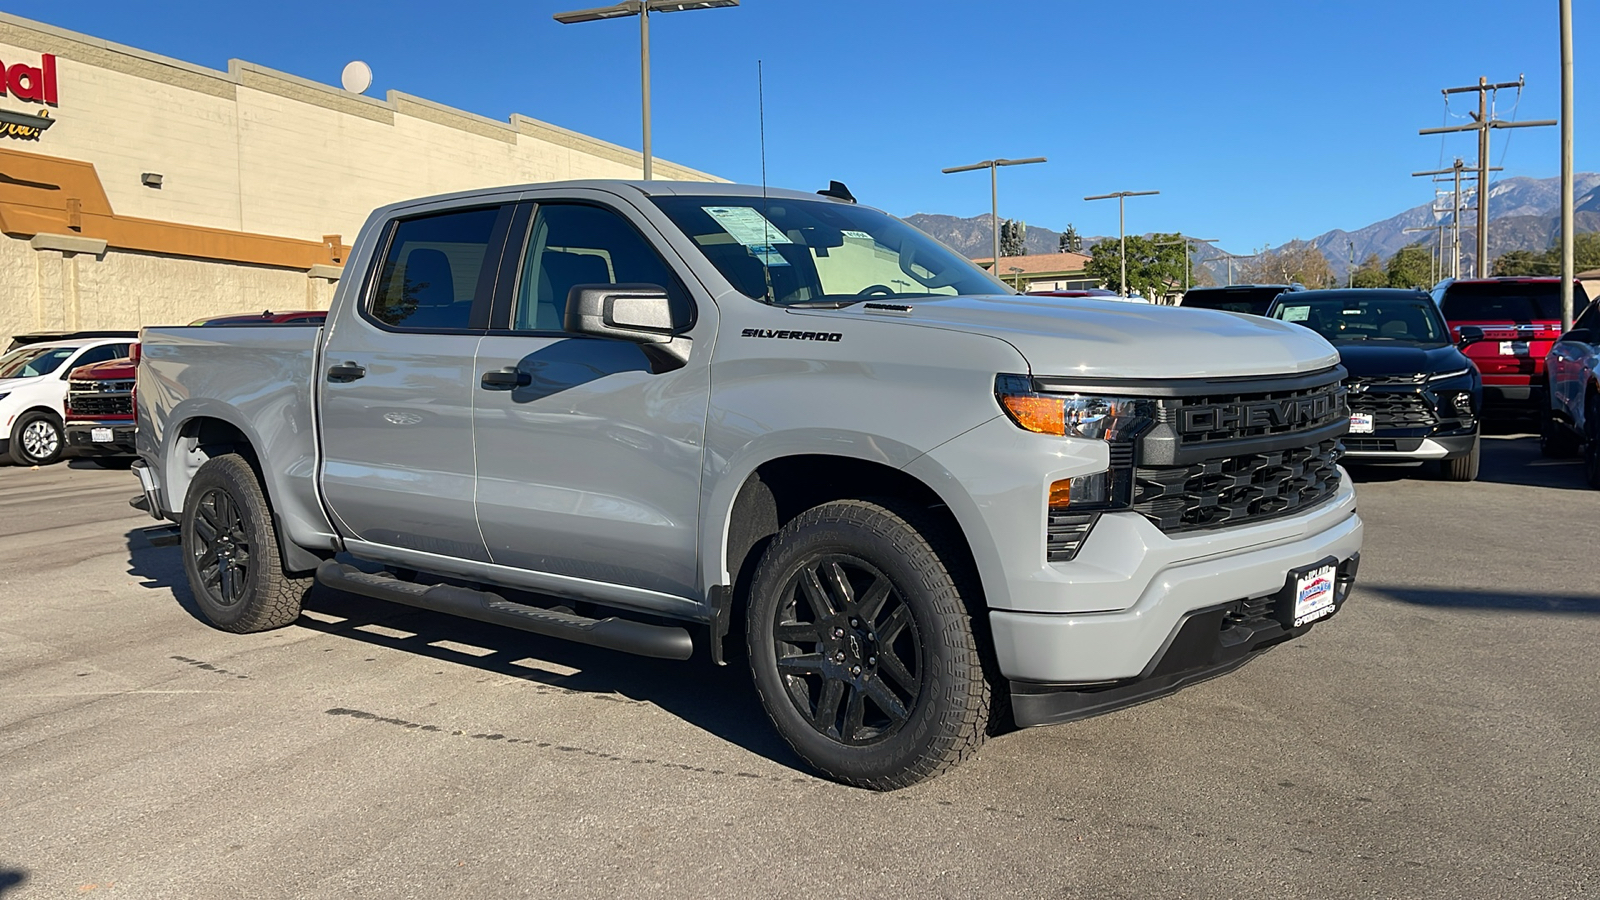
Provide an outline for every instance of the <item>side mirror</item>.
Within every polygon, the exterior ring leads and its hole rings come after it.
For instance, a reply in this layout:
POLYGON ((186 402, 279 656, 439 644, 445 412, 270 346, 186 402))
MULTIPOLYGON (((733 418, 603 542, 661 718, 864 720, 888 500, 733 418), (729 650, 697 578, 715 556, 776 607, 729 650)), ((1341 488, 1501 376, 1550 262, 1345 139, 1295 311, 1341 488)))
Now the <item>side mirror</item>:
POLYGON ((1576 328, 1560 336, 1559 340, 1592 344, 1595 343, 1594 335, 1588 328, 1580 329, 1576 328))
POLYGON ((1463 325, 1458 330, 1458 336, 1457 347, 1463 347, 1483 341, 1485 337, 1484 331, 1479 326, 1463 325))
POLYGON ((564 329, 575 334, 622 340, 640 344, 657 374, 681 367, 688 361, 691 342, 689 338, 675 335, 672 312, 667 291, 658 285, 642 284, 578 284, 570 289, 564 314, 564 329))

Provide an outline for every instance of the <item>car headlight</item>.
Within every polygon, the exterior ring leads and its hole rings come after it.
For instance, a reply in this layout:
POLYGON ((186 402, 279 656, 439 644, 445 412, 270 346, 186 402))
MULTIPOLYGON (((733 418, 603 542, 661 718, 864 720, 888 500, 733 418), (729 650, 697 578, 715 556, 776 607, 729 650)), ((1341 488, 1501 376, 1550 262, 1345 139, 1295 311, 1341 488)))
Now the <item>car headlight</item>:
POLYGON ((1428 383, 1444 381, 1468 375, 1474 370, 1470 367, 1442 373, 1430 374, 1427 378, 1428 383))
POLYGON ((1155 424, 1156 403, 1151 399, 1088 394, 1042 393, 1034 390, 1031 379, 1023 376, 999 376, 996 383, 996 399, 1009 418, 1021 428, 1039 434, 1107 441, 1112 447, 1110 467, 1104 471, 1057 481, 1050 486, 1049 505, 1052 509, 1100 509, 1125 507, 1131 504, 1134 440, 1155 424))

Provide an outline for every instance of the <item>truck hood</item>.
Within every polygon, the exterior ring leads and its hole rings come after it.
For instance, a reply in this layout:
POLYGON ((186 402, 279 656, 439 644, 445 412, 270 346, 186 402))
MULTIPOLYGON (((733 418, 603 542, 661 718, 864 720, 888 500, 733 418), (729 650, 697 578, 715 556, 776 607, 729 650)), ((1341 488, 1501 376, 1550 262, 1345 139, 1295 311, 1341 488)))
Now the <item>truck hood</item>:
POLYGON ((1351 376, 1378 376, 1438 374, 1470 367, 1472 363, 1453 346, 1418 347, 1414 345, 1355 342, 1343 342, 1337 345, 1343 363, 1351 376))
POLYGON ((888 318, 915 325, 987 335, 1010 343, 1026 358, 1034 375, 1097 378, 1187 378, 1293 374, 1327 369, 1339 363, 1338 353, 1321 336, 1301 326, 1270 319, 1228 313, 1095 299, 994 295, 870 301, 835 310, 804 310, 837 319, 888 318))

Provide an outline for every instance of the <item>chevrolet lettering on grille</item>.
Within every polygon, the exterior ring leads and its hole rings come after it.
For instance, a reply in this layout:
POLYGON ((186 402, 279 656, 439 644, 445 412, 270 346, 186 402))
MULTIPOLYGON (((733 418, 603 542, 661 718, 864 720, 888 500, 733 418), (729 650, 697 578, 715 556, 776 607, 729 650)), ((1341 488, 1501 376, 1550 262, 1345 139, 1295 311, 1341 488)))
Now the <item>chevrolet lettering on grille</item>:
POLYGON ((1311 424, 1328 417, 1335 411, 1336 396, 1332 394, 1320 394, 1306 397, 1204 406, 1188 407, 1181 410, 1181 429, 1184 433, 1311 424))

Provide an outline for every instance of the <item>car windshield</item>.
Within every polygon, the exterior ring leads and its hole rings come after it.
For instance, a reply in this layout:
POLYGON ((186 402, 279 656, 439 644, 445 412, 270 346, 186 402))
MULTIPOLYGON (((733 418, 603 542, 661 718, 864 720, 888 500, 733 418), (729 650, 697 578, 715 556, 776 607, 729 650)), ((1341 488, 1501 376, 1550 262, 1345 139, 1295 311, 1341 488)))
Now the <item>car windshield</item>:
POLYGON ((1192 289, 1183 296, 1180 306, 1265 316, 1274 299, 1285 289, 1277 287, 1253 288, 1212 288, 1192 289))
POLYGON ((840 305, 878 298, 920 298, 966 294, 1014 294, 968 260, 908 224, 879 211, 834 201, 749 197, 654 197, 656 204, 683 230, 736 289, 750 297, 779 305, 840 305))
POLYGON ((1323 298, 1301 298, 1290 295, 1282 297, 1272 311, 1272 317, 1310 328, 1332 342, 1377 341, 1441 345, 1449 343, 1448 331, 1439 313, 1429 298, 1412 296, 1398 297, 1363 297, 1347 295, 1323 298))
POLYGON ((35 377, 49 374, 57 369, 76 352, 77 348, 67 347, 56 347, 24 346, 0 358, 0 378, 20 378, 35 377))
MULTIPOLYGON (((1452 322, 1501 322, 1530 323, 1538 321, 1559 322, 1562 317, 1559 281, 1542 282, 1456 283, 1446 288, 1440 304, 1445 317, 1452 322)), ((1586 298, 1581 285, 1575 285, 1575 307, 1580 309, 1586 298)))

